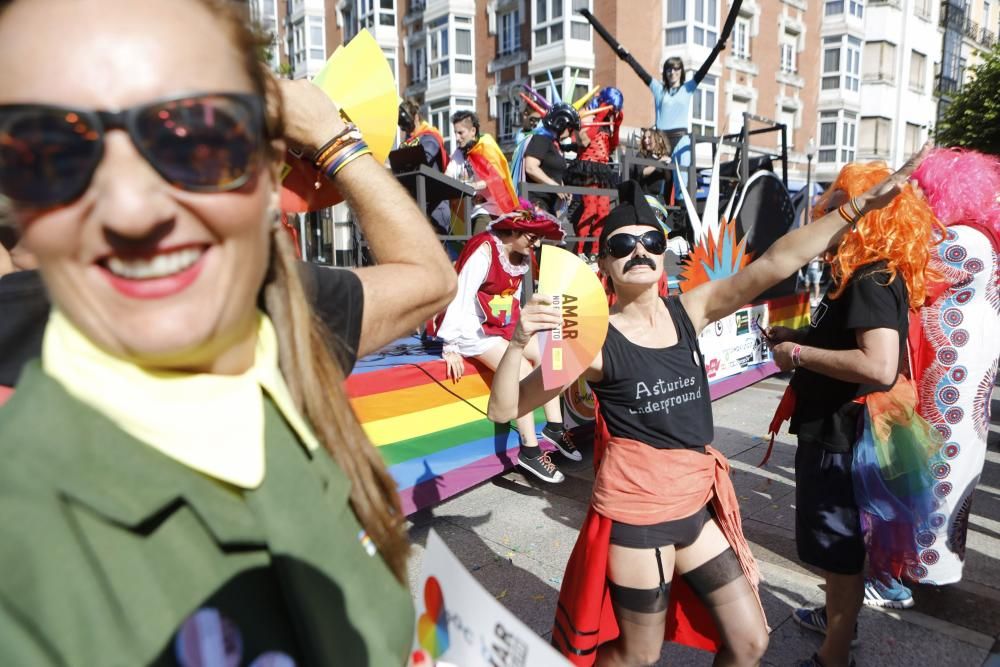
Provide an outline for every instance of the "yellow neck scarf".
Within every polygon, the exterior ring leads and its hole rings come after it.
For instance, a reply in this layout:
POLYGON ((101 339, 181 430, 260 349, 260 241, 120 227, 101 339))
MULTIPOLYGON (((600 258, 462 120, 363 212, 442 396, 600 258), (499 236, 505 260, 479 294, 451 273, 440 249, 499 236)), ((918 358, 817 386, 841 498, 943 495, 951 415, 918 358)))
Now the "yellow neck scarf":
POLYGON ((77 399, 102 413, 133 437, 194 470, 243 488, 255 488, 261 484, 265 474, 263 389, 268 394, 306 448, 314 451, 319 445, 311 430, 296 408, 278 366, 278 340, 272 324, 265 314, 260 313, 254 365, 240 376, 172 372, 146 369, 108 354, 95 345, 58 310, 53 310, 45 331, 42 355, 43 369, 77 399))

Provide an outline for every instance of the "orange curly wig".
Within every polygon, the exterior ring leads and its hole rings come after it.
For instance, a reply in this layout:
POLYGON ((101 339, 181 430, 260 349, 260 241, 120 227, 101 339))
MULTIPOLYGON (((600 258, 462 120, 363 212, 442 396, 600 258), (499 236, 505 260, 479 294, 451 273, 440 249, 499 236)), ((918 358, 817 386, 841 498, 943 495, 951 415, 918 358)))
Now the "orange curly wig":
MULTIPOLYGON (((871 263, 885 260, 890 281, 900 274, 907 288, 910 308, 921 307, 925 299, 927 283, 936 277, 933 271, 928 269, 931 248, 942 239, 944 228, 921 195, 916 192, 910 184, 906 184, 899 195, 887 206, 862 217, 853 231, 844 236, 834 256, 829 258, 835 288, 830 294, 831 298, 839 298, 856 269, 871 263)), ((833 209, 837 199, 844 193, 849 197, 860 195, 889 176, 892 172, 883 161, 866 163, 849 163, 842 169, 837 179, 819 200, 814 210, 815 218, 820 217, 833 209)))

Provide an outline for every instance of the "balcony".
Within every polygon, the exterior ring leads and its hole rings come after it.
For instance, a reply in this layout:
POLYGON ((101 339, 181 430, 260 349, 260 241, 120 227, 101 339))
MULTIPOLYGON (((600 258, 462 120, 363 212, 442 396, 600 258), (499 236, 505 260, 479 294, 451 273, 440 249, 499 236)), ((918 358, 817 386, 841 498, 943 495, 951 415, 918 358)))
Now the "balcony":
POLYGON ((951 4, 947 0, 941 4, 940 26, 960 33, 985 49, 990 49, 996 44, 997 38, 994 33, 966 16, 962 8, 951 4))
POLYGON ((939 96, 948 96, 957 93, 961 88, 961 81, 956 79, 939 74, 935 80, 935 94, 939 96))

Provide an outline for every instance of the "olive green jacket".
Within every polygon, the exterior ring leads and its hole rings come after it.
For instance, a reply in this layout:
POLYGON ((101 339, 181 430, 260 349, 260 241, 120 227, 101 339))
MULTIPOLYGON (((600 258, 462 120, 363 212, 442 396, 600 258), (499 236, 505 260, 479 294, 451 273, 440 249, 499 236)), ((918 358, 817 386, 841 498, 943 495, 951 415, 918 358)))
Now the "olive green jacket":
POLYGON ((395 579, 383 560, 362 542, 363 532, 348 502, 349 481, 325 451, 309 454, 270 401, 265 399, 266 478, 257 490, 240 490, 202 475, 132 438, 97 412, 72 397, 34 363, 27 367, 12 399, 0 411, 0 666, 60 665, 105 666, 212 664, 205 656, 218 648, 228 664, 249 665, 263 654, 288 656, 298 665, 398 665, 404 663, 413 634, 413 609, 408 590, 395 579), (184 621, 201 609, 216 625, 184 621), (220 645, 213 648, 211 627, 219 628, 220 645))

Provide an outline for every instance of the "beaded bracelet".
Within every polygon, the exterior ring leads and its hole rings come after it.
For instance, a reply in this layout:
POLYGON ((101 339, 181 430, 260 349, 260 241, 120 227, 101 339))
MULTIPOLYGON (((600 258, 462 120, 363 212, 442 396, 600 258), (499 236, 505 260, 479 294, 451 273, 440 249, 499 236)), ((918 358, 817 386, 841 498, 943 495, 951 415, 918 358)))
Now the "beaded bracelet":
POLYGON ((370 149, 364 140, 358 140, 337 154, 333 160, 327 165, 323 171, 327 178, 332 180, 340 171, 350 163, 362 156, 371 153, 370 149))
POLYGON ((791 353, 791 359, 793 367, 798 368, 801 364, 800 357, 802 349, 802 345, 796 344, 793 349, 791 353))

